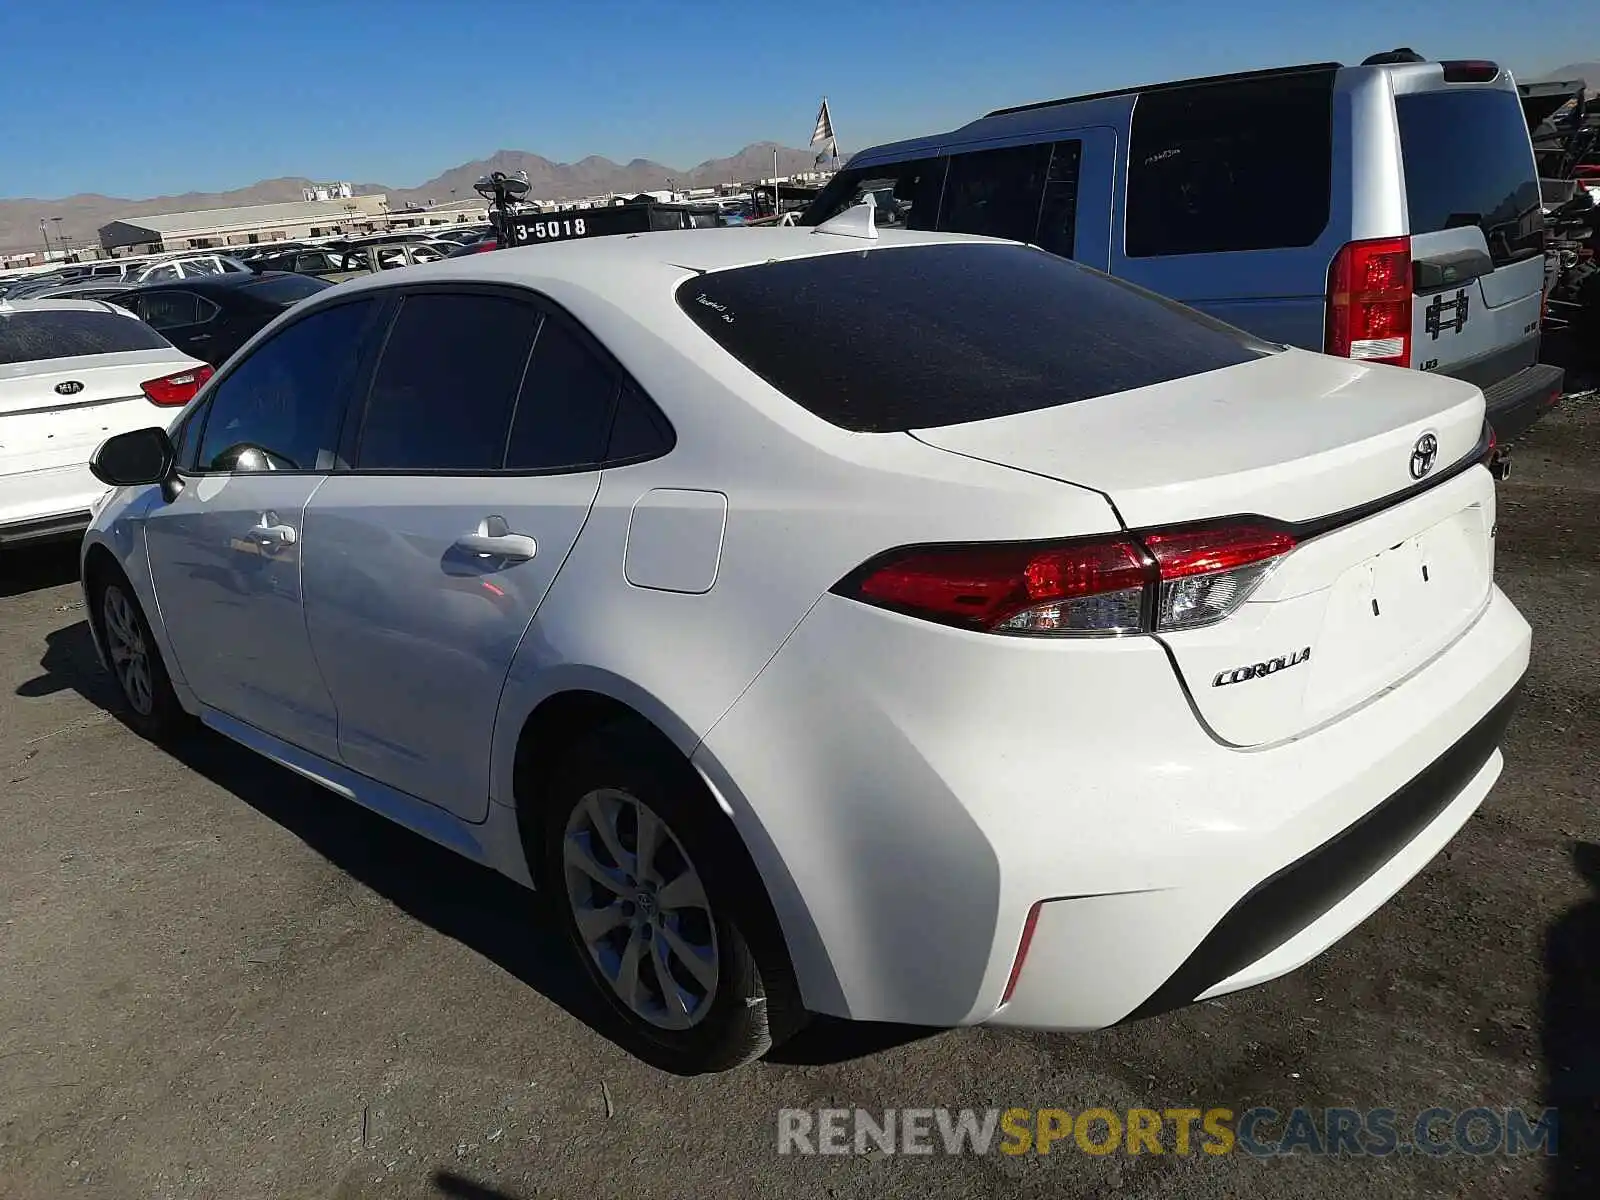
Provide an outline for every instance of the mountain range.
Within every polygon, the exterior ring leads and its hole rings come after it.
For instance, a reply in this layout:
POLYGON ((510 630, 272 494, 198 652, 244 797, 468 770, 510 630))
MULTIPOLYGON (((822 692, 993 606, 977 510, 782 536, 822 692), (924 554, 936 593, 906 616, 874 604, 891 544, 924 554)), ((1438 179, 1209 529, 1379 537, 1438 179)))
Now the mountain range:
MULTIPOLYGON (((487 158, 458 165, 413 188, 395 187, 379 183, 354 184, 356 194, 386 193, 392 209, 432 200, 441 203, 473 197, 472 184, 488 171, 527 172, 533 198, 573 198, 610 192, 631 193, 668 187, 669 178, 678 188, 770 177, 776 150, 780 175, 814 169, 814 152, 762 141, 745 147, 730 157, 708 160, 690 168, 676 168, 640 158, 623 165, 594 155, 575 163, 558 163, 528 151, 498 150, 487 158)), ((0 200, 0 251, 16 252, 40 247, 39 221, 48 220, 51 245, 63 233, 73 245, 98 244, 98 228, 112 221, 151 214, 301 200, 301 189, 314 181, 298 177, 280 177, 226 192, 192 193, 133 199, 86 193, 53 200, 30 198, 0 200)))
POLYGON ((1566 65, 1548 73, 1543 78, 1548 81, 1584 80, 1587 85, 1587 94, 1592 97, 1600 93, 1600 62, 1584 62, 1566 65))

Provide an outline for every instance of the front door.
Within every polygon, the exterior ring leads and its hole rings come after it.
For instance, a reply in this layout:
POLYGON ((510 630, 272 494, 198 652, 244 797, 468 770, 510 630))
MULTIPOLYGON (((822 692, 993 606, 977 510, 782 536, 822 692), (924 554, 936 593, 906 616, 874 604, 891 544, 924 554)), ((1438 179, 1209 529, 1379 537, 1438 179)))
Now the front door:
POLYGON ((211 386, 201 409, 184 421, 180 454, 183 489, 173 502, 153 508, 145 525, 155 591, 177 664, 201 703, 326 758, 337 758, 336 718, 331 698, 317 671, 305 630, 301 591, 305 506, 334 465, 342 425, 375 303, 365 300, 314 311, 265 342, 211 386))
POLYGON ((502 688, 519 645, 586 520, 599 485, 599 468, 619 379, 578 330, 525 298, 499 291, 427 289, 406 292, 374 376, 353 469, 336 473, 314 494, 306 513, 305 593, 309 639, 338 708, 340 755, 351 768, 470 820, 482 820, 488 808, 491 741, 502 688))

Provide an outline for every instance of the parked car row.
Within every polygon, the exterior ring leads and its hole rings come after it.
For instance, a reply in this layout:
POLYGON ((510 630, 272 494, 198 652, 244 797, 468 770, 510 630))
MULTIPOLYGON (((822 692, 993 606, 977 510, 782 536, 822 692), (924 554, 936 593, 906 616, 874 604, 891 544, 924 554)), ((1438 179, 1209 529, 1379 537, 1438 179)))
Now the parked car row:
POLYGON ((195 278, 219 274, 248 272, 249 268, 238 259, 226 254, 190 252, 165 256, 81 264, 69 264, 55 270, 0 281, 0 296, 15 300, 74 294, 76 289, 118 285, 128 287, 145 283, 195 278))

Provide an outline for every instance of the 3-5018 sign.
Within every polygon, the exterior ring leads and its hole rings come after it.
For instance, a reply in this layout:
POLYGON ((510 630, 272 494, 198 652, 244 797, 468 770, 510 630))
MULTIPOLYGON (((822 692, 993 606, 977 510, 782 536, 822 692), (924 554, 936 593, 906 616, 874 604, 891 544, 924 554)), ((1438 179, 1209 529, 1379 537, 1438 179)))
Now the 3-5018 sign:
POLYGON ((581 217, 531 222, 519 221, 514 224, 514 237, 518 243, 547 241, 586 236, 588 231, 586 218, 581 217))

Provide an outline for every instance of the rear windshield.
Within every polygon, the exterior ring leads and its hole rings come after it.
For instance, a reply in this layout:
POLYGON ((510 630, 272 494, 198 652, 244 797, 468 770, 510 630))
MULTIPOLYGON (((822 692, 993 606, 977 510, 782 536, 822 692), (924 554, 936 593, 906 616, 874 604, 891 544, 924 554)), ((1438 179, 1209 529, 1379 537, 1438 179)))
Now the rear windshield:
POLYGON ((327 281, 301 275, 287 275, 281 277, 266 279, 245 285, 249 293, 257 299, 267 303, 286 307, 332 286, 327 281))
POLYGON ((1252 360, 1279 349, 1200 313, 1037 249, 1013 245, 953 244, 882 248, 860 253, 837 253, 716 272, 684 282, 676 294, 681 308, 721 346, 794 402, 838 427, 859 432, 900 432, 1017 414, 1190 376, 1252 360))
POLYGON ((153 329, 132 317, 111 312, 82 310, 45 310, 35 311, 0 312, 0 364, 14 364, 42 360, 167 348, 171 345, 153 329))
POLYGON ((1497 265, 1542 254, 1543 222, 1540 191, 1525 117, 1519 99, 1513 92, 1480 88, 1402 95, 1396 98, 1411 232, 1415 235, 1475 225, 1483 229, 1492 259, 1497 265))

